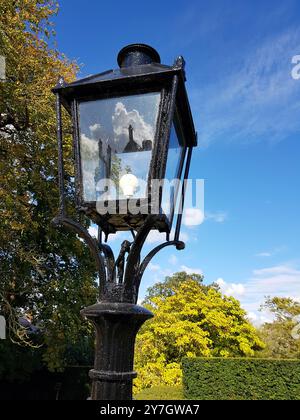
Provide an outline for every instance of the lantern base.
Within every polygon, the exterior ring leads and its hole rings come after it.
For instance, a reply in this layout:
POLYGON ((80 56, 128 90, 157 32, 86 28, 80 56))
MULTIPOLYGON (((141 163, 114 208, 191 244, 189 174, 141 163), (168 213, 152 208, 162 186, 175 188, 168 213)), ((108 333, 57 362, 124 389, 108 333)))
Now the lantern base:
POLYGON ((92 380, 92 385, 91 400, 132 400, 132 383, 137 374, 133 371, 134 355, 134 346, 137 333, 145 321, 153 317, 152 313, 144 308, 133 304, 121 303, 99 303, 81 311, 81 314, 88 319, 94 324, 96 331, 96 344, 94 369, 90 371, 90 377, 92 380))
MULTIPOLYGON (((110 209, 105 216, 98 213, 96 206, 96 202, 86 203, 78 208, 78 211, 84 214, 102 229, 106 236, 117 233, 119 231, 138 231, 143 225, 149 216, 149 201, 145 199, 143 200, 137 200, 140 211, 137 213, 131 214, 128 208, 129 204, 129 200, 109 201, 106 202, 106 208, 110 209), (117 211, 114 210, 115 207, 117 211)), ((153 219, 153 229, 155 229, 162 233, 167 233, 171 231, 171 226, 169 218, 164 213, 158 214, 155 213, 151 215, 153 219)))

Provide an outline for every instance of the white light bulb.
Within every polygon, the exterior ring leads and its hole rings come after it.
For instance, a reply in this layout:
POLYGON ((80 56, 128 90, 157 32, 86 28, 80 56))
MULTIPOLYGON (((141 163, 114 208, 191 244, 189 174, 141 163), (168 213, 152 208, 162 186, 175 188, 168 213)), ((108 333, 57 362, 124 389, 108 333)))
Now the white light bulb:
POLYGON ((120 187, 121 188, 124 195, 124 196, 129 197, 133 197, 135 193, 139 183, 137 177, 132 174, 126 174, 122 176, 119 183, 120 187))

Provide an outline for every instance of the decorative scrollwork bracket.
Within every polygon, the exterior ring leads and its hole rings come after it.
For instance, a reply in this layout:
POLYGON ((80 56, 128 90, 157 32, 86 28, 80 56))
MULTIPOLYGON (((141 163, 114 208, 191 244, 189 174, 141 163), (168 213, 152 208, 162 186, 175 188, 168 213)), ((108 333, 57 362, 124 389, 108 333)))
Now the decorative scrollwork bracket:
POLYGON ((79 235, 85 242, 89 248, 94 258, 99 276, 99 301, 103 302, 122 303, 137 303, 139 290, 143 275, 148 265, 158 252, 169 246, 175 246, 178 250, 182 250, 186 247, 183 242, 175 240, 166 242, 156 247, 141 261, 141 252, 149 234, 155 224, 155 216, 148 216, 144 223, 134 236, 133 242, 123 241, 118 258, 115 260, 114 254, 109 245, 104 244, 92 237, 87 229, 77 222, 61 214, 53 220, 54 227, 65 227, 79 235))

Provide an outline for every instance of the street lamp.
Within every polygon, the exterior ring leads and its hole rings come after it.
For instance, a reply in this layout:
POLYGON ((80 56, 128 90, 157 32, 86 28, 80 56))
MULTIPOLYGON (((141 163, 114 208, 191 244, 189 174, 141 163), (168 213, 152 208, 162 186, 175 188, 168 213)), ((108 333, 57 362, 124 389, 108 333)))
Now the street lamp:
POLYGON ((119 69, 109 71, 68 84, 61 78, 53 91, 56 95, 60 207, 59 214, 54 220, 55 225, 68 227, 81 236, 88 244, 96 261, 99 274, 99 300, 97 304, 82 311, 83 316, 92 321, 96 329, 96 344, 95 367, 90 373, 92 381, 92 400, 127 400, 132 398, 133 363, 135 337, 142 324, 154 315, 137 304, 139 287, 144 272, 151 259, 163 248, 172 245, 184 250, 184 243, 180 241, 180 232, 186 180, 188 176, 193 147, 198 143, 185 86, 185 63, 183 57, 178 57, 173 66, 161 65, 158 53, 152 48, 143 44, 134 44, 123 48, 118 55, 119 69), (76 204, 78 212, 84 214, 99 227, 98 241, 94 239, 81 224, 67 216, 65 201, 65 182, 63 149, 62 104, 72 116, 75 169, 76 204), (120 252, 116 260, 111 249, 106 243, 108 236, 121 231, 130 231, 134 239, 122 243, 120 252), (149 234, 153 229, 166 234, 166 241, 155 248, 141 261, 142 248, 149 234))

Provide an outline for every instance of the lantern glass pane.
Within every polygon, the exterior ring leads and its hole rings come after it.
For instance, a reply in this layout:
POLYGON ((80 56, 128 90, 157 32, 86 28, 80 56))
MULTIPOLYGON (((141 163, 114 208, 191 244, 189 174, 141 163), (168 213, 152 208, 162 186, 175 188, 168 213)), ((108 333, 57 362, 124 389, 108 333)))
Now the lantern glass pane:
POLYGON ((183 150, 183 147, 180 140, 174 123, 173 122, 171 129, 170 139, 168 153, 163 191, 162 200, 162 208, 164 213, 170 218, 170 212, 175 204, 176 192, 178 184, 178 179, 179 181, 182 173, 179 173, 183 150))
POLYGON ((145 94, 83 102, 79 103, 80 148, 83 191, 83 198, 85 202, 91 202, 116 198, 120 199, 131 198, 145 198, 147 194, 147 185, 153 148, 154 146, 156 127, 160 101, 160 93, 154 92, 145 94), (107 190, 108 181, 103 180, 110 180, 110 186, 107 190))

